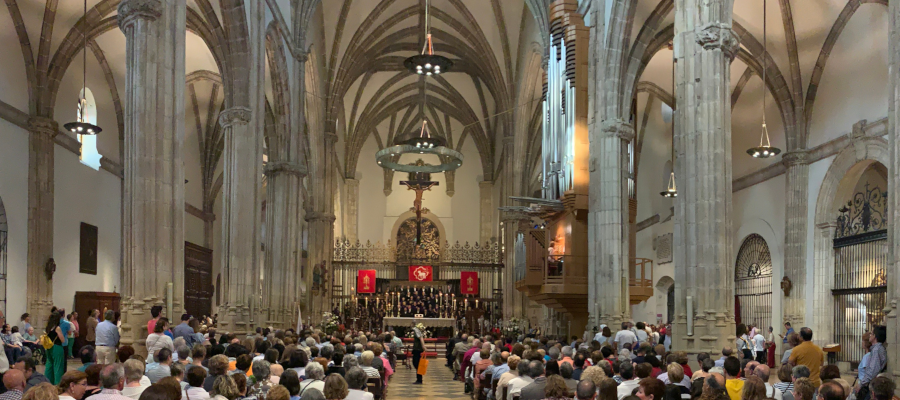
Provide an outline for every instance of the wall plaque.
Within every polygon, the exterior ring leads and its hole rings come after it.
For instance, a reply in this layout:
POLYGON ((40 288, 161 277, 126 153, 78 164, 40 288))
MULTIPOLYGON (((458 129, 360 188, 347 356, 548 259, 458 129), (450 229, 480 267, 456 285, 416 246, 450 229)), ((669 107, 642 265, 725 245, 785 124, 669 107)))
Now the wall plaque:
POLYGON ((98 237, 98 227, 82 222, 80 226, 80 253, 79 272, 87 274, 97 275, 97 259, 98 237))

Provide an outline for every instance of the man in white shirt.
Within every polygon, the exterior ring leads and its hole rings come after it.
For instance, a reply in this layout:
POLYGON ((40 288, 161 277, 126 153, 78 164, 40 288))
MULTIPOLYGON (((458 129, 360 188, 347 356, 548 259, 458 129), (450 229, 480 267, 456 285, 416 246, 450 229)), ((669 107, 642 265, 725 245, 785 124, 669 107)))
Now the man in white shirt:
POLYGON ((623 322, 621 326, 623 328, 615 334, 614 341, 614 345, 616 346, 617 352, 625 348, 632 350, 633 346, 637 341, 637 336, 631 331, 628 328, 629 322, 623 322))
POLYGON ((637 322, 636 327, 637 328, 635 334, 636 332, 637 342, 639 343, 643 343, 648 341, 649 335, 646 330, 646 326, 644 322, 637 322))
POLYGON ((520 364, 518 369, 519 373, 519 377, 510 380, 508 386, 509 388, 507 396, 511 399, 514 394, 520 394, 523 388, 531 383, 535 380, 531 376, 531 371, 527 364, 528 364, 527 360, 522 360, 520 364), (525 366, 521 365, 525 363, 525 366))
POLYGON ((783 400, 783 395, 781 390, 777 390, 769 383, 770 371, 769 367, 764 364, 760 364, 754 369, 753 374, 761 378, 765 384, 767 396, 769 398, 773 398, 776 400, 783 400))
POLYGON ((759 330, 756 334, 752 339, 753 344, 756 357, 756 361, 762 364, 766 363, 766 348, 765 350, 766 339, 759 330))
POLYGON ((621 363, 619 372, 623 381, 617 388, 617 396, 618 400, 621 400, 627 396, 631 396, 634 389, 638 388, 638 384, 640 380, 635 378, 633 365, 629 360, 621 363))

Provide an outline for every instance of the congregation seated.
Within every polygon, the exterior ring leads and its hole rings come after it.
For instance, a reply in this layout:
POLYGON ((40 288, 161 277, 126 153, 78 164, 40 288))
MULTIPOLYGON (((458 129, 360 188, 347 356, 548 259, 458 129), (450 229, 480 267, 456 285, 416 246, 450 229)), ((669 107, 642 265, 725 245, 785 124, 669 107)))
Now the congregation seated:
POLYGON ((374 353, 370 351, 365 351, 360 355, 359 359, 359 363, 362 370, 366 373, 368 377, 375 378, 380 378, 381 376, 377 369, 372 366, 374 359, 374 353))
POLYGON ((311 363, 306 368, 306 379, 301 382, 301 390, 312 389, 316 389, 320 391, 324 391, 325 381, 324 383, 325 376, 324 371, 321 365, 317 363, 311 363))
POLYGON ((26 356, 20 356, 12 367, 13 368, 20 371, 23 375, 26 382, 26 390, 45 382, 50 382, 50 380, 43 374, 37 371, 35 368, 34 360, 30 357, 26 356))
POLYGON ((142 379, 145 374, 145 368, 144 363, 136 359, 130 359, 123 363, 125 383, 124 388, 120 390, 122 395, 135 400, 138 400, 143 392, 153 382, 148 379, 146 383, 142 383, 142 379))
POLYGON ((367 380, 368 382, 368 376, 362 368, 354 367, 346 371, 345 377, 348 387, 348 393, 344 400, 374 400, 374 395, 368 391, 367 380))

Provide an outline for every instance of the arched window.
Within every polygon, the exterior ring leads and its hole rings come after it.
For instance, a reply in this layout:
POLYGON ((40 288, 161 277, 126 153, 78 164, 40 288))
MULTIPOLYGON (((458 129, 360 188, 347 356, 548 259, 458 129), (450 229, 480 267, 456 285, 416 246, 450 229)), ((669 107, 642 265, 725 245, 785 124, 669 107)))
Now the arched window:
POLYGON ((4 204, 0 198, 0 311, 2 311, 3 315, 7 315, 7 264, 8 242, 8 224, 4 204))
MULTIPOLYGON (((81 144, 81 152, 80 159, 82 163, 96 170, 100 169, 100 159, 102 158, 97 149, 97 135, 77 135, 78 139, 81 144)), ((97 126, 97 109, 95 100, 90 89, 84 88, 81 94, 83 94, 84 102, 78 104, 77 115, 83 115, 83 120, 97 126)))
POLYGON ((772 312, 772 265, 771 256, 766 242, 763 237, 757 234, 752 234, 745 239, 739 251, 735 268, 735 291, 736 303, 735 312, 736 322, 761 327, 771 326, 772 312))

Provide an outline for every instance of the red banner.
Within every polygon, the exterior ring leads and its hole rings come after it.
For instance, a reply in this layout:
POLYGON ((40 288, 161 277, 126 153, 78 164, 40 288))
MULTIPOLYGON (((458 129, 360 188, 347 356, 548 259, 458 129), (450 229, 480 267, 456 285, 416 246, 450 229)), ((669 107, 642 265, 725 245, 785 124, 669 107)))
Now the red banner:
POLYGON ((479 283, 478 272, 461 272, 461 278, 460 283, 461 293, 466 294, 479 295, 479 283))
POLYGON ((409 268, 409 280, 416 282, 429 282, 433 281, 432 266, 410 265, 409 268))
POLYGON ((357 293, 375 293, 376 283, 376 270, 359 270, 358 272, 357 293))

